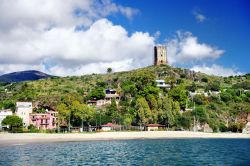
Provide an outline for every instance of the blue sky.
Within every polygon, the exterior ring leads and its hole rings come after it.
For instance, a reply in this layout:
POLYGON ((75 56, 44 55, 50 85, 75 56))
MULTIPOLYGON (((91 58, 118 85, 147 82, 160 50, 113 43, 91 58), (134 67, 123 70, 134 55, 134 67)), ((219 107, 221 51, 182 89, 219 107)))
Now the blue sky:
POLYGON ((177 30, 190 31, 193 35, 198 37, 199 41, 207 43, 225 50, 225 54, 215 61, 206 63, 210 64, 215 62, 226 67, 235 67, 244 72, 250 72, 249 59, 250 61, 250 2, 247 0, 222 0, 218 1, 214 0, 192 0, 188 1, 182 0, 156 0, 158 1, 150 0, 146 1, 138 0, 137 1, 131 0, 124 1, 120 0, 116 0, 115 2, 136 8, 140 10, 139 14, 134 17, 133 20, 129 21, 125 19, 120 19, 120 17, 112 16, 109 18, 116 24, 121 24, 131 33, 139 30, 153 34, 157 31, 162 32, 157 42, 160 43, 164 43, 164 40, 171 37, 177 30), (205 17, 204 21, 200 22, 195 19, 194 12, 200 13, 205 17))
POLYGON ((153 47, 157 44, 167 45, 169 65, 183 67, 209 74, 225 76, 242 74, 250 72, 248 64, 250 38, 250 14, 249 10, 250 2, 246 0, 191 0, 187 1, 183 0, 94 0, 38 0, 34 1, 20 0, 0 0, 0 74, 23 70, 39 70, 50 74, 62 76, 96 73, 104 73, 108 67, 112 67, 114 71, 123 71, 152 65, 153 47))

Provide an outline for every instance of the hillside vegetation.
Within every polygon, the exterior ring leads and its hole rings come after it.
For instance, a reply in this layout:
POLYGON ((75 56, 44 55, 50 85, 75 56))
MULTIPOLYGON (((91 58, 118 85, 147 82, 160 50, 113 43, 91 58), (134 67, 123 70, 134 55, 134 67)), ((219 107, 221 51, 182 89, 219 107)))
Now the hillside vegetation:
POLYGON ((143 125, 151 123, 157 123, 166 125, 170 128, 175 129, 179 129, 192 130, 194 123, 202 124, 208 124, 215 131, 241 131, 250 116, 250 81, 250 75, 225 77, 210 76, 202 73, 196 73, 186 69, 175 68, 165 65, 160 66, 152 66, 126 72, 122 72, 102 74, 96 74, 58 78, 49 78, 36 81, 30 81, 10 84, 6 83, 1 83, 0 88, 0 108, 11 108, 15 111, 15 101, 33 101, 36 107, 35 111, 42 111, 46 108, 57 110, 59 114, 60 125, 81 126, 83 121, 85 125, 103 124, 109 122, 125 125, 143 125), (102 99, 104 96, 104 89, 108 88, 116 89, 121 96, 121 100, 117 106, 114 100, 111 105, 99 108, 86 106, 86 102, 91 99, 102 99), (169 89, 156 87, 155 79, 162 79, 172 87, 169 89), (190 93, 199 91, 202 92, 191 97, 190 93))

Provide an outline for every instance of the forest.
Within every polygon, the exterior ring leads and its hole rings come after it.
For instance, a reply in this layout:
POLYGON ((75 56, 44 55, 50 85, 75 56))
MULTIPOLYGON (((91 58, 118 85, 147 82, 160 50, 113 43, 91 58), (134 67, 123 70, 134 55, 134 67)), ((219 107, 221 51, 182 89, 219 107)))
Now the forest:
POLYGON ((5 109, 11 108, 15 113, 15 102, 22 101, 33 102, 35 105, 34 112, 43 112, 48 108, 58 111, 58 126, 75 127, 101 125, 110 122, 125 126, 143 126, 147 124, 162 124, 167 126, 169 130, 192 130, 194 123, 202 125, 207 124, 212 128, 214 132, 224 131, 241 132, 247 121, 250 116, 250 74, 238 76, 223 77, 213 76, 180 68, 174 68, 167 65, 152 66, 125 72, 112 72, 111 68, 107 68, 106 74, 92 74, 88 75, 65 77, 56 77, 33 81, 29 81, 17 83, 0 83, 0 108, 5 109), (115 89, 120 97, 118 104, 114 98, 111 103, 100 107, 87 105, 89 100, 95 100, 104 99, 105 95, 105 89, 115 89), (156 80, 164 80, 170 88, 165 88, 157 87, 156 80))

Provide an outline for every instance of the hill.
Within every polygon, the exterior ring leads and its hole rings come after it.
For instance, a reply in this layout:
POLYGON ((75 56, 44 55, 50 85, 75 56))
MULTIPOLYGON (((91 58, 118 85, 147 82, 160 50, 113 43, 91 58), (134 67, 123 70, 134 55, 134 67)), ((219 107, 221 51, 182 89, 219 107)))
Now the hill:
POLYGON ((143 125, 151 123, 157 123, 166 125, 173 129, 179 129, 192 130, 194 123, 201 127, 207 124, 215 131, 241 131, 243 127, 250 118, 250 79, 249 74, 240 76, 221 77, 208 75, 191 71, 187 69, 175 68, 165 65, 159 66, 151 66, 130 71, 104 74, 95 74, 79 76, 65 77, 53 77, 39 80, 0 85, 0 108, 10 108, 15 109, 15 101, 31 101, 35 104, 36 110, 40 111, 47 107, 59 111, 59 119, 67 125, 69 120, 72 126, 80 126, 83 119, 85 125, 95 125, 97 122, 96 118, 101 116, 99 124, 110 122, 126 125, 143 125), (86 107, 88 100, 92 100, 105 99, 104 89, 115 89, 120 96, 120 100, 116 103, 113 99, 111 103, 100 107, 86 107), (156 79, 164 80, 171 88, 160 88, 156 86, 156 79))
POLYGON ((8 82, 10 83, 15 82, 30 81, 42 79, 52 77, 54 76, 52 76, 42 72, 33 70, 28 70, 30 71, 24 71, 16 72, 5 74, 0 76, 0 82, 8 82))

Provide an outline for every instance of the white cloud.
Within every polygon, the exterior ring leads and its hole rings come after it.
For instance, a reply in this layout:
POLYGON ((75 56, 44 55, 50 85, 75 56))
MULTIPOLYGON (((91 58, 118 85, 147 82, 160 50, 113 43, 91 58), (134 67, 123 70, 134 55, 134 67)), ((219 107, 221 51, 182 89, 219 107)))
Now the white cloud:
POLYGON ((1 0, 0 7, 0 30, 12 30, 12 28, 27 26, 37 30, 41 31, 45 29, 49 29, 55 27, 70 27, 79 25, 80 26, 89 26, 94 20, 102 18, 115 13, 120 13, 124 15, 129 18, 133 17, 139 10, 128 7, 121 6, 114 3, 110 0, 46 0, 37 0, 33 1, 27 0, 1 0))
POLYGON ((210 66, 202 65, 203 66, 197 65, 192 67, 191 70, 198 72, 207 73, 205 74, 220 76, 229 76, 240 75, 244 74, 238 71, 236 70, 238 69, 232 68, 225 68, 221 66, 214 64, 210 66))
POLYGON ((128 7, 124 7, 120 6, 119 7, 120 12, 126 16, 127 18, 132 19, 134 15, 135 15, 140 12, 139 11, 139 10, 128 7))
POLYGON ((129 70, 133 68, 133 60, 131 59, 125 59, 125 60, 110 62, 103 62, 91 63, 84 65, 79 65, 74 68, 65 68, 64 66, 58 65, 51 68, 50 69, 50 73, 54 73, 53 74, 58 76, 69 75, 79 75, 95 73, 105 73, 107 70, 107 68, 112 67, 112 69, 114 72, 123 71, 129 70))
POLYGON ((205 43, 199 43, 198 38, 194 36, 193 36, 191 32, 187 32, 177 31, 176 35, 172 38, 167 40, 166 44, 168 49, 168 60, 170 64, 176 64, 189 63, 201 61, 206 60, 213 60, 219 58, 225 51, 205 43))
POLYGON ((102 17, 115 13, 120 13, 131 19, 131 17, 139 11, 129 7, 125 7, 116 4, 109 0, 103 1, 77 0, 72 1, 68 0, 63 1, 57 0, 39 0, 35 1, 19 0, 2 0, 0 7, 0 73, 6 73, 19 70, 26 70, 35 69, 57 75, 80 75, 84 73, 94 73, 105 72, 107 67, 111 67, 116 71, 126 70, 151 64, 152 55, 152 51, 154 44, 154 38, 147 33, 139 32, 135 32, 130 35, 122 26, 115 25, 110 21, 102 17), (75 28, 80 25, 82 28, 76 30, 75 28))
MULTIPOLYGON (((129 59, 133 59, 133 63, 129 63, 131 66, 127 68, 132 68, 149 65, 151 61, 151 54, 154 43, 154 38, 149 35, 148 33, 136 32, 129 36, 126 30, 122 27, 117 25, 113 25, 108 19, 100 19, 92 24, 89 29, 82 31, 75 31, 74 27, 68 28, 54 28, 48 31, 37 32, 27 28, 18 29, 7 34, 3 40, 0 39, 0 61, 5 64, 13 64, 39 65, 46 64, 49 66, 55 65, 55 68, 65 69, 65 74, 70 75, 79 74, 78 70, 82 72, 85 66, 96 63, 96 66, 103 65, 110 63, 111 67, 118 62, 122 60, 127 64, 129 59), (72 71, 70 73, 66 71, 72 71)), ((52 74, 53 71, 48 68, 48 72, 52 74)), ((102 70, 93 70, 92 72, 104 71, 102 70)), ((116 71, 125 69, 121 67, 119 70, 117 67, 116 71)), ((63 70, 61 70, 61 75, 64 75, 63 70)), ((103 67, 99 66, 98 69, 103 67)))
POLYGON ((195 11, 194 9, 193 14, 197 22, 201 23, 205 21, 206 19, 206 17, 202 14, 200 14, 202 13, 196 10, 195 11))
POLYGON ((154 37, 156 40, 160 37, 161 33, 160 31, 156 31, 154 34, 154 37))
POLYGON ((45 70, 43 65, 37 64, 39 65, 35 65, 21 64, 1 64, 0 67, 0 73, 9 73, 18 71, 31 70, 36 70, 43 71, 45 70))

